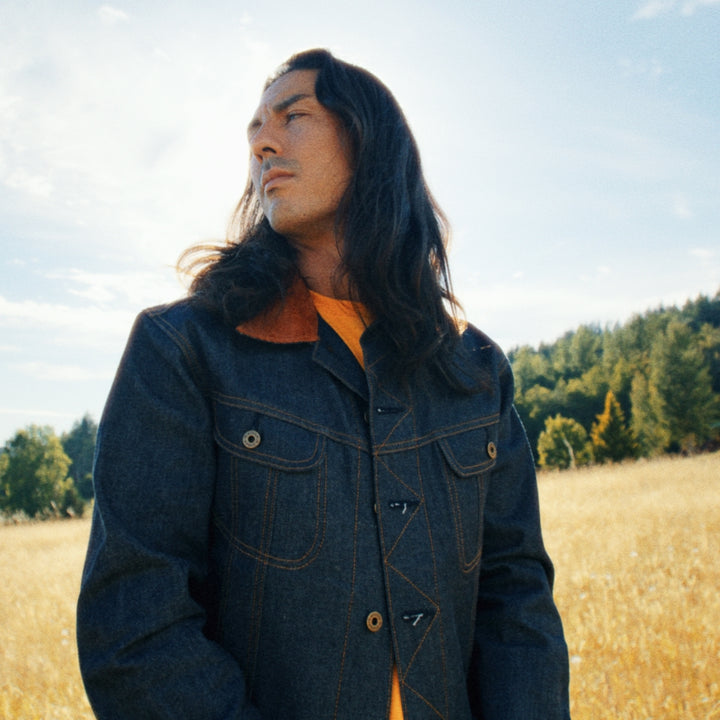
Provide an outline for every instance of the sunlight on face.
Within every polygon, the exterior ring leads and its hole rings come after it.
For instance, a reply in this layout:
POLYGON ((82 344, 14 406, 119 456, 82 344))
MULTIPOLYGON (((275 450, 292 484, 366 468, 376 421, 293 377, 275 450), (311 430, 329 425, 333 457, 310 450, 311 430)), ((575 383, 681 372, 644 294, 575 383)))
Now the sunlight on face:
POLYGON ((315 94, 316 70, 297 70, 280 77, 264 92, 257 110, 248 128, 248 138, 251 152, 250 169, 253 184, 265 214, 274 230, 299 243, 316 245, 325 242, 335 242, 334 231, 337 208, 352 176, 352 170, 346 138, 335 115, 321 105, 315 94))

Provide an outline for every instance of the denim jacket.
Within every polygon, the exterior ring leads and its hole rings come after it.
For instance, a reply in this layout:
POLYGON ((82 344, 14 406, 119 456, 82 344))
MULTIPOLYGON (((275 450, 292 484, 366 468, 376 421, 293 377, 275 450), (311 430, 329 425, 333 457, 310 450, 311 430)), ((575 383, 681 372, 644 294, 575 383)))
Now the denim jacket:
POLYGON ((474 395, 460 395, 431 380, 419 388, 397 385, 386 371, 385 348, 371 325, 362 338, 366 369, 361 368, 341 339, 317 314, 304 286, 295 288, 284 304, 234 330, 189 299, 143 312, 135 324, 100 423, 94 474, 96 498, 92 530, 78 607, 78 643, 82 674, 93 708, 100 719, 385 720, 388 716, 393 666, 398 671, 405 720, 564 720, 568 717, 567 652, 551 589, 553 572, 541 539, 534 465, 525 434, 512 403, 512 377, 506 358, 483 334, 469 327, 463 335, 466 359, 485 371, 491 383, 474 395))

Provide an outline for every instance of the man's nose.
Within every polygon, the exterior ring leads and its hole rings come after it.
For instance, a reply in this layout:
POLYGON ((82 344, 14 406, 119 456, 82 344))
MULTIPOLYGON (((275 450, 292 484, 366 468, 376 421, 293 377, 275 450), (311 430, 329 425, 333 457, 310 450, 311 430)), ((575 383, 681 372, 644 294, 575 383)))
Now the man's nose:
POLYGON ((252 154, 260 161, 269 154, 276 155, 282 152, 281 144, 277 133, 271 123, 266 122, 261 125, 253 135, 250 140, 250 146, 252 154))

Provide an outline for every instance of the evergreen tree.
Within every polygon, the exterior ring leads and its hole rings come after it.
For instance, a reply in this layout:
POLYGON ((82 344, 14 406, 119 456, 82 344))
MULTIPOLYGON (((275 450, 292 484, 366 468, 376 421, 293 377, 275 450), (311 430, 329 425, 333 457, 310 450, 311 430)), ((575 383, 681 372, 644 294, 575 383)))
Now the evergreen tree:
POLYGON ((636 445, 631 428, 627 427, 622 409, 613 392, 607 391, 603 413, 597 416, 597 422, 592 425, 591 438, 593 449, 593 455, 595 460, 602 463, 606 461, 617 462, 636 455, 636 445))
POLYGON ((572 377, 580 377, 588 372, 599 363, 602 357, 603 333, 599 326, 581 325, 571 338, 569 348, 569 371, 572 377))
POLYGON ((583 326, 550 344, 543 343, 536 349, 524 346, 508 353, 516 376, 516 404, 535 454, 539 458, 538 442, 547 419, 559 414, 572 418, 590 432, 608 391, 612 390, 637 441, 639 453, 645 455, 695 447, 708 447, 720 440, 720 295, 720 291, 711 299, 701 296, 681 309, 660 307, 635 316, 626 323, 602 330, 594 326, 583 326))
POLYGON ((83 498, 89 499, 93 497, 92 470, 97 432, 98 427, 90 415, 86 414, 82 419, 74 424, 70 432, 63 434, 61 440, 64 451, 70 459, 71 463, 68 473, 83 498))
POLYGON ((645 456, 652 456, 663 452, 669 444, 669 432, 660 414, 661 412, 660 403, 656 389, 649 382, 644 373, 638 372, 633 378, 631 390, 631 428, 638 445, 638 454, 645 456))
POLYGON ((708 323, 703 323, 698 330, 698 344, 704 355, 711 377, 712 389, 714 394, 720 395, 720 327, 716 327, 708 323))
POLYGON ((526 345, 511 351, 508 355, 513 368, 516 394, 522 396, 524 392, 537 385, 551 389, 555 384, 556 380, 552 372, 547 358, 529 346, 526 345))
POLYGON ((687 324, 678 320, 671 320, 663 334, 656 338, 650 357, 650 383, 657 393, 656 412, 667 432, 669 440, 666 450, 691 450, 701 446, 712 437, 718 417, 718 399, 713 392, 710 370, 697 336, 687 324))
POLYGON ((545 427, 538 440, 539 463, 541 467, 564 469, 587 464, 591 461, 591 453, 585 429, 575 420, 558 414, 554 417, 548 417, 545 422, 545 427))
POLYGON ((695 301, 688 300, 682 309, 682 318, 689 322, 694 329, 697 329, 704 324, 708 324, 716 328, 720 327, 720 291, 718 291, 713 299, 703 295, 699 295, 695 301))

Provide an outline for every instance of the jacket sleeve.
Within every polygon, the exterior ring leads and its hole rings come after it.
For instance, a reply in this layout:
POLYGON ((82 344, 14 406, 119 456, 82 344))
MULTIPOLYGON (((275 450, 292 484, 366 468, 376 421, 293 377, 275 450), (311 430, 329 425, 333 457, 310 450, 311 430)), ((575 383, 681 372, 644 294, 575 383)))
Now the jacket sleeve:
POLYGON ((569 719, 568 682, 569 678, 567 649, 560 618, 552 597, 553 568, 544 548, 541 534, 537 486, 532 454, 522 425, 513 403, 513 381, 508 361, 501 355, 500 387, 501 412, 496 464, 489 476, 484 519, 483 544, 473 658, 469 680, 469 690, 474 715, 481 720, 565 720, 569 719))
POLYGON ((247 702, 244 676, 235 659, 203 633, 207 618, 203 595, 207 586, 209 522, 214 485, 215 466, 211 415, 191 346, 159 317, 145 314, 136 322, 105 408, 98 435, 94 473, 95 505, 91 535, 78 604, 77 637, 82 677, 97 718, 200 720, 229 719, 258 720, 261 714, 247 702))

